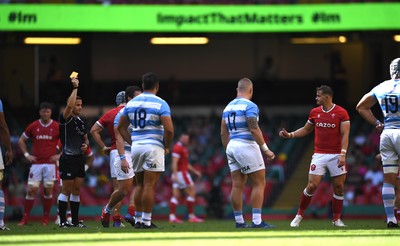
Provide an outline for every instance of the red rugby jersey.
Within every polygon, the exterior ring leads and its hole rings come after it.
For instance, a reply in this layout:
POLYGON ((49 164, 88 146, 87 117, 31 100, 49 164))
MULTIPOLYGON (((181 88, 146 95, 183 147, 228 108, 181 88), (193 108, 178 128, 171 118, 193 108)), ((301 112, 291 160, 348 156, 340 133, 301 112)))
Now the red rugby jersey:
POLYGON ((111 150, 117 149, 116 148, 116 140, 114 130, 114 121, 115 117, 120 110, 125 106, 121 105, 106 112, 96 123, 97 124, 104 129, 107 129, 111 138, 111 150))
POLYGON ((179 171, 188 172, 189 158, 188 148, 184 146, 183 146, 181 142, 177 142, 174 146, 172 152, 172 156, 175 157, 179 158, 178 163, 178 171, 179 171))
POLYGON ((31 164, 47 164, 51 163, 50 161, 50 157, 56 154, 56 148, 60 137, 59 130, 59 125, 57 121, 52 120, 45 126, 40 120, 36 120, 29 125, 25 130, 23 134, 25 138, 32 140, 32 149, 30 154, 37 157, 37 161, 31 164))
POLYGON ((350 121, 350 117, 345 109, 335 104, 329 111, 324 111, 322 106, 317 107, 311 110, 308 120, 308 122, 314 126, 315 134, 314 151, 315 153, 332 154, 337 154, 341 152, 341 142, 342 140, 340 132, 340 126, 342 122, 350 121))

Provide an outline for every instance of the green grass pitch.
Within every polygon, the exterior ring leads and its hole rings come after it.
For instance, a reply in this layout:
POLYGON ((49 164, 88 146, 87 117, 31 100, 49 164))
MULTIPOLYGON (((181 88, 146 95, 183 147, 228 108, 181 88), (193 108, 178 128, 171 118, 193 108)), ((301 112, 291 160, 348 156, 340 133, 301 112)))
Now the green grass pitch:
POLYGON ((0 231, 0 246, 11 245, 15 246, 24 245, 67 245, 71 246, 78 245, 105 245, 109 246, 126 245, 154 245, 165 246, 176 245, 194 246, 198 245, 205 246, 216 245, 221 246, 242 245, 240 246, 260 245, 264 246, 303 245, 321 246, 334 245, 348 245, 352 246, 359 245, 398 245, 400 238, 400 229, 387 229, 384 220, 344 220, 348 227, 342 228, 333 227, 329 219, 304 220, 299 228, 291 228, 288 220, 267 221, 277 227, 273 229, 235 229, 233 220, 208 220, 203 223, 193 223, 171 224, 166 221, 154 221, 160 228, 150 230, 134 229, 130 225, 124 228, 102 228, 100 222, 94 221, 85 222, 90 228, 75 228, 61 229, 53 223, 46 227, 41 226, 39 222, 33 222, 29 225, 20 228, 14 223, 8 223, 11 231, 0 231))

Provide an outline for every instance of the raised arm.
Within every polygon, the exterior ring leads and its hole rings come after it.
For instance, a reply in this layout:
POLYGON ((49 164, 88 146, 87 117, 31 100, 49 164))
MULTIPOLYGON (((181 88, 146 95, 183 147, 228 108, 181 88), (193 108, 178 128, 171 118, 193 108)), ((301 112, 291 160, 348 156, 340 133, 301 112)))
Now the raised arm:
POLYGON ((71 93, 67 101, 67 103, 66 107, 63 112, 63 117, 65 120, 69 118, 71 116, 73 109, 75 105, 77 94, 78 89, 79 85, 79 80, 76 78, 72 78, 71 81, 73 88, 71 93))

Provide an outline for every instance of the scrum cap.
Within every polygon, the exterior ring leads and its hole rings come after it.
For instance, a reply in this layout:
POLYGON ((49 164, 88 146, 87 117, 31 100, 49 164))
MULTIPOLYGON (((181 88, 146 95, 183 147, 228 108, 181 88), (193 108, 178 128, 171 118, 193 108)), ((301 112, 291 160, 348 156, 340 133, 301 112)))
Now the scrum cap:
POLYGON ((393 60, 390 64, 390 74, 391 78, 400 78, 400 58, 397 58, 393 60))
POLYGON ((120 91, 116 96, 116 105, 119 106, 121 104, 126 102, 125 97, 125 91, 120 91))

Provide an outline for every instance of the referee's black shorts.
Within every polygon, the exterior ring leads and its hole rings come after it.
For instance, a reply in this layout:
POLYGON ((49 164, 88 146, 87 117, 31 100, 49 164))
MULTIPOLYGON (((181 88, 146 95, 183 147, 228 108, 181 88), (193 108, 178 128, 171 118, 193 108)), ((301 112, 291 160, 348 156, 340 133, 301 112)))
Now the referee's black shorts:
POLYGON ((59 167, 60 177, 63 180, 72 180, 76 178, 76 177, 83 178, 85 177, 85 171, 84 167, 85 163, 85 156, 83 155, 68 155, 62 154, 60 157, 59 163, 59 167))

